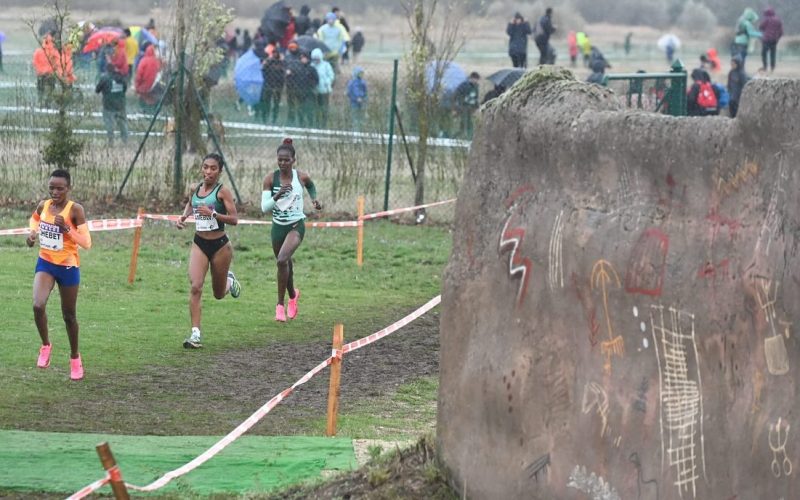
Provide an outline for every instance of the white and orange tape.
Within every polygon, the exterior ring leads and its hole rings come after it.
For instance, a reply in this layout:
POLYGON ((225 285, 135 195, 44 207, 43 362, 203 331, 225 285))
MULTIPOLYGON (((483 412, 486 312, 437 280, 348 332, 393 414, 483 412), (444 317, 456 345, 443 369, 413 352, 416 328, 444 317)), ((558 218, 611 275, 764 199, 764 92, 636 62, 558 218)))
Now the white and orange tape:
MULTIPOLYGON (((438 295, 416 310, 400 320, 385 328, 368 336, 344 345, 341 350, 332 350, 331 356, 321 362, 299 379, 291 386, 276 395, 247 418, 232 431, 190 462, 165 474, 151 483, 144 486, 138 486, 126 483, 127 488, 137 491, 147 492, 154 491, 164 486, 174 479, 188 473, 209 460, 250 429, 283 400, 292 394, 297 387, 304 384, 332 363, 334 358, 340 359, 345 354, 375 342, 400 329, 425 314, 441 302, 441 295, 438 295)), ((109 482, 109 476, 83 488, 71 496, 68 500, 76 500, 84 497, 100 488, 109 482)))

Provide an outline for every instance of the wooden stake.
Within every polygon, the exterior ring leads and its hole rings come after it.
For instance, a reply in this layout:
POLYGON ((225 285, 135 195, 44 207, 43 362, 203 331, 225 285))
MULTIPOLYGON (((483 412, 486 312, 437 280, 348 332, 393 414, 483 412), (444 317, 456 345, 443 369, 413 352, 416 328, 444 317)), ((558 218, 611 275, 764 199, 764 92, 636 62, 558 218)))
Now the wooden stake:
POLYGON ((130 497, 120 472, 109 446, 107 442, 103 442, 96 446, 96 450, 100 458, 103 468, 109 473, 110 479, 110 484, 115 498, 119 500, 128 500, 130 497))
MULTIPOLYGON (((128 283, 133 284, 135 277, 137 267, 139 250, 140 246, 142 229, 143 225, 135 228, 134 235, 133 246, 129 270, 128 283)), ((141 207, 137 210, 137 220, 144 221, 141 217, 145 210, 141 207)))
MULTIPOLYGON (((327 417, 327 424, 326 435, 332 437, 336 435, 336 425, 339 401, 340 387, 341 365, 342 361, 340 357, 334 357, 331 363, 328 404, 327 417)), ((333 341, 332 346, 334 351, 341 351, 343 343, 343 324, 335 324, 333 332, 333 341)))
POLYGON ((357 264, 360 268, 363 264, 363 241, 364 237, 363 222, 365 199, 363 195, 358 197, 357 206, 358 217, 357 248, 357 264))

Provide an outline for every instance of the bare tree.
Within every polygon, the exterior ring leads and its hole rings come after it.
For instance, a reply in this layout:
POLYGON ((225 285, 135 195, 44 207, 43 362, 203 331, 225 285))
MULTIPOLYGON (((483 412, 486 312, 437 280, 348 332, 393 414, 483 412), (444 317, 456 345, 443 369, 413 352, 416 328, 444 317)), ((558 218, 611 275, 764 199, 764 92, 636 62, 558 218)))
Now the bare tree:
MULTIPOLYGON (((464 39, 460 33, 464 17, 463 4, 456 1, 441 4, 441 13, 436 12, 440 5, 440 0, 407 0, 404 6, 411 36, 411 48, 405 58, 409 73, 408 96, 409 103, 416 117, 419 140, 416 153, 416 164, 415 205, 424 204, 425 177, 428 154, 428 139, 436 129, 443 112, 450 112, 441 108, 443 89, 442 81, 444 73, 463 47, 464 39)), ((424 211, 417 214, 417 221, 421 223, 424 219, 424 211)))
POLYGON ((234 20, 233 10, 218 0, 176 0, 171 11, 171 25, 175 27, 171 40, 172 65, 177 68, 181 63, 181 54, 185 52, 184 68, 188 71, 187 76, 186 89, 182 92, 176 92, 175 108, 176 124, 180 126, 190 151, 205 152, 205 143, 201 138, 201 114, 197 94, 204 100, 203 104, 207 106, 211 88, 218 82, 220 67, 224 62, 225 53, 219 42, 224 36, 224 27, 234 20), (182 103, 178 102, 176 97, 182 93, 182 103), (179 110, 183 111, 182 116, 178 115, 179 110))
POLYGON ((57 112, 54 116, 50 131, 47 135, 47 143, 43 150, 43 161, 47 164, 66 169, 76 166, 78 157, 85 147, 85 142, 76 137, 73 130, 75 125, 70 117, 69 111, 76 101, 76 90, 73 86, 75 79, 72 64, 72 50, 80 45, 81 28, 70 21, 69 0, 53 0, 44 7, 49 10, 40 22, 35 17, 26 21, 39 46, 34 56, 35 63, 47 67, 50 73, 37 77, 37 86, 40 96, 40 105, 55 106, 57 112))

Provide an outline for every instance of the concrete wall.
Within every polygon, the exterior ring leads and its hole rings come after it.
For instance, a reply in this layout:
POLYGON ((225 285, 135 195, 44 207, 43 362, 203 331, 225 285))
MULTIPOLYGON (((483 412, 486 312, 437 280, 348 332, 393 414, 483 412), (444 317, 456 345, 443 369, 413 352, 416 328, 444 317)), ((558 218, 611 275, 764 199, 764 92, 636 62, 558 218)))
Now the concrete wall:
POLYGON ((548 70, 527 75, 513 91, 481 110, 481 123, 472 147, 468 173, 458 200, 453 252, 444 277, 438 434, 440 452, 458 487, 475 499, 622 499, 787 500, 800 498, 800 409, 798 391, 800 304, 800 258, 798 254, 800 163, 800 80, 756 80, 746 85, 739 118, 678 118, 625 111, 608 90, 574 81, 566 71, 548 70))

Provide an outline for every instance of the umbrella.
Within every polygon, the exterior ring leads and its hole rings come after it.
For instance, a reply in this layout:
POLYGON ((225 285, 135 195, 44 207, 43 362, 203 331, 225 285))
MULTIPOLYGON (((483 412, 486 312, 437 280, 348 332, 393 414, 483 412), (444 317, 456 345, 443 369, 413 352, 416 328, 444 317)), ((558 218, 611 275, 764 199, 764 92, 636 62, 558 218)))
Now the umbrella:
POLYGON ((668 46, 672 46, 673 49, 679 49, 681 45, 680 39, 674 34, 669 33, 661 36, 657 41, 657 46, 662 50, 666 51, 668 46))
POLYGON ((251 106, 256 104, 260 101, 263 83, 263 77, 261 69, 261 59, 250 49, 238 58, 234 70, 234 76, 235 86, 241 99, 251 106))
POLYGON ((89 53, 100 49, 100 47, 108 43, 116 40, 120 38, 120 33, 115 31, 103 30, 98 30, 90 35, 83 47, 82 53, 89 53))
POLYGON ((4 42, 6 38, 6 34, 1 31, 0 32, 0 43, 4 42))
POLYGON ((285 5, 283 1, 278 1, 267 9, 261 20, 261 27, 262 31, 266 36, 268 41, 276 41, 282 39, 286 29, 291 20, 289 12, 289 8, 285 5))
POLYGON ((58 24, 55 18, 51 18, 45 19, 40 25, 38 31, 40 37, 42 37, 46 34, 56 32, 58 31, 58 24))
POLYGON ((144 44, 144 42, 148 42, 153 45, 157 46, 158 40, 149 30, 143 29, 139 26, 129 26, 131 33, 136 39, 140 46, 144 44))
POLYGON ((301 51, 310 54, 313 49, 318 48, 325 54, 329 53, 330 50, 325 43, 321 40, 308 35, 302 35, 295 39, 301 51))
POLYGON ((488 76, 487 79, 496 86, 501 86, 507 89, 511 87, 526 71, 524 68, 508 68, 506 69, 502 69, 488 76))
MULTIPOLYGON (((441 89, 445 95, 449 94, 455 90, 457 86, 467 79, 467 73, 457 64, 453 62, 447 62, 442 73, 440 84, 441 89)), ((426 68, 426 79, 429 92, 433 90, 436 75, 437 67, 440 63, 436 61, 431 61, 426 68)))

